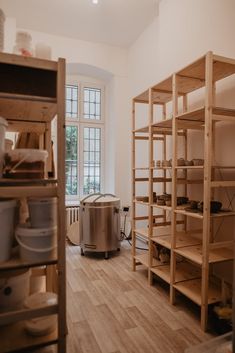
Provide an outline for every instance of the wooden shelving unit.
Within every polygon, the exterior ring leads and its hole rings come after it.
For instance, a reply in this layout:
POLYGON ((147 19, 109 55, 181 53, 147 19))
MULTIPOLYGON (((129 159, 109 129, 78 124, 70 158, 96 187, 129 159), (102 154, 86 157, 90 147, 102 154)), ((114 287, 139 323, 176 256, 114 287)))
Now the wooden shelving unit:
POLYGON ((136 235, 140 228, 148 243, 148 262, 145 255, 145 264, 148 268, 148 278, 151 285, 154 274, 170 284, 170 302, 175 305, 175 293, 179 292, 201 306, 201 326, 204 331, 207 327, 208 305, 221 301, 222 286, 220 282, 211 280, 212 265, 234 260, 232 234, 230 240, 218 242, 214 238, 215 228, 214 224, 216 220, 222 222, 226 218, 235 216, 234 209, 223 209, 217 213, 210 213, 210 201, 214 199, 217 188, 235 187, 235 180, 220 180, 216 175, 216 170, 234 170, 235 166, 217 166, 215 160, 215 126, 219 128, 221 122, 235 122, 235 110, 216 106, 216 82, 235 74, 235 60, 219 56, 209 52, 194 62, 133 99, 133 112, 132 116, 133 128, 133 167, 133 225, 132 240, 133 270, 136 269, 135 247, 136 243, 136 235), (144 204, 147 210, 147 217, 137 214, 135 198, 137 189, 136 184, 136 145, 144 140, 148 145, 148 155, 149 173, 145 180, 148 185, 148 198, 149 202, 144 204), (178 159, 182 157, 187 160, 188 148, 190 144, 189 130, 196 130, 204 139, 204 165, 190 165, 184 166, 178 165, 178 159), (203 212, 190 210, 188 204, 177 207, 177 196, 188 196, 189 184, 192 189, 196 184, 202 187, 203 212), (170 263, 153 266, 153 244, 159 244, 170 251, 170 263), (136 128, 137 107, 143 104, 148 107, 148 125, 143 128, 136 128), (160 193, 167 191, 172 194, 171 206, 153 204, 153 191, 160 193), (190 109, 188 96, 193 92, 199 89, 204 98, 204 104, 199 108, 190 109), (172 158, 171 167, 155 167, 153 159, 164 160, 172 158), (198 230, 190 230, 191 219, 199 223, 198 230), (163 234, 158 233, 158 225, 164 226, 168 230, 163 234), (156 178, 154 173, 162 171, 162 178, 156 178), (144 219, 145 223, 144 228, 136 224, 144 219), (159 150, 155 143, 163 143, 159 150), (171 145, 166 139, 172 138, 171 145), (155 217, 159 218, 158 224, 155 217))
POLYGON ((19 132, 37 132, 40 136, 40 148, 48 150, 49 156, 46 168, 49 173, 52 167, 51 142, 51 122, 57 115, 57 131, 59 143, 57 147, 57 179, 31 180, 18 180, 0 179, 0 197, 11 198, 42 197, 57 197, 58 201, 57 246, 57 256, 49 261, 24 263, 16 252, 9 261, 0 264, 0 272, 20 269, 31 268, 38 273, 46 275, 46 282, 47 290, 54 290, 58 295, 58 304, 31 310, 27 309, 5 312, 0 314, 0 352, 25 352, 57 343, 59 353, 66 352, 66 301, 65 262, 65 170, 64 162, 65 158, 65 138, 64 134, 65 114, 65 60, 51 61, 0 53, 0 115, 8 120, 8 131, 19 132), (33 337, 27 334, 24 328, 24 319, 56 314, 58 319, 57 330, 50 335, 38 337, 33 337), (39 269, 40 265, 46 268, 39 269))

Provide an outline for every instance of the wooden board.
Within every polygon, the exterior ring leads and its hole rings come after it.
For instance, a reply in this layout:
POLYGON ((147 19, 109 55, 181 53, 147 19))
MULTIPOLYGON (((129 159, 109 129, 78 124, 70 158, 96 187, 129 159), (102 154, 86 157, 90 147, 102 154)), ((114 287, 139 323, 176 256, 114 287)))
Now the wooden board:
MULTIPOLYGON (((200 306, 201 306, 202 303, 201 298, 201 279, 194 279, 192 280, 191 280, 174 284, 174 288, 186 296, 194 302, 200 306)), ((213 283, 209 282, 208 293, 208 304, 211 304, 216 303, 221 301, 221 290, 218 286, 213 283)))
POLYGON ((1 187, 1 197, 10 198, 31 197, 56 197, 57 195, 57 186, 18 186, 20 187, 15 186, 9 187, 11 186, 6 187, 2 186, 4 187, 1 187))
MULTIPOLYGON (((185 281, 193 279, 198 278, 201 276, 201 272, 198 268, 191 264, 187 262, 183 262, 181 263, 177 263, 176 265, 176 269, 175 282, 178 282, 185 281)), ((170 283, 170 266, 169 264, 167 265, 160 266, 153 268, 151 268, 151 271, 168 283, 170 283)))
MULTIPOLYGON (((179 248, 175 250, 176 253, 183 256, 192 261, 200 265, 204 264, 203 263, 202 250, 202 245, 194 245, 196 246, 192 246, 181 248, 179 248)), ((221 247, 222 248, 214 249, 209 251, 209 263, 217 263, 226 261, 231 260, 234 258, 233 251, 231 248, 221 247)))
POLYGON ((49 335, 39 337, 31 336, 25 331, 24 324, 23 322, 19 322, 12 325, 8 326, 1 327, 0 334, 0 353, 7 353, 12 351, 16 352, 24 352, 24 350, 31 348, 36 348, 43 347, 48 345, 57 343, 58 339, 57 332, 54 332, 49 335))
POLYGON ((31 99, 33 98, 29 96, 25 96, 20 99, 14 100, 15 98, 13 94, 10 98, 2 98, 0 95, 0 115, 7 119, 12 120, 20 120, 33 122, 37 121, 38 122, 49 122, 56 116, 57 106, 54 99, 43 99, 43 97, 37 97, 36 101, 31 99))
MULTIPOLYGON (((143 265, 147 267, 149 267, 149 258, 147 250, 146 253, 142 254, 136 254, 135 257, 136 263, 137 261, 136 265, 138 265, 138 262, 143 265)), ((153 264, 151 265, 156 266, 162 265, 161 262, 154 258, 153 259, 153 264)))
MULTIPOLYGON (((176 248, 189 247, 187 246, 197 245, 201 243, 201 240, 189 234, 184 234, 183 232, 176 235, 176 248)), ((157 243, 169 249, 171 249, 171 235, 167 235, 169 236, 158 236, 152 237, 152 240, 157 243)))

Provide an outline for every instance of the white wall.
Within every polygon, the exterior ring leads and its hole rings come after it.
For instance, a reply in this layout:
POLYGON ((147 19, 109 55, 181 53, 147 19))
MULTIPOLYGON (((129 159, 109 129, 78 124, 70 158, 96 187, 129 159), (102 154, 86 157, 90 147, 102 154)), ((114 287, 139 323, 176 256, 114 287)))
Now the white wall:
MULTIPOLYGON (((116 171, 121 171, 129 168, 129 154, 126 150, 126 129, 123 129, 122 122, 128 121, 129 118, 127 106, 128 99, 126 95, 127 91, 127 50, 121 48, 95 43, 47 34, 24 29, 31 33, 34 47, 37 42, 42 42, 52 47, 52 59, 56 59, 63 56, 66 60, 67 64, 84 64, 86 67, 86 75, 88 75, 88 68, 90 65, 91 77, 96 70, 104 74, 104 84, 106 87, 106 129, 105 133, 106 137, 105 170, 105 192, 110 192, 114 193, 120 197, 123 204, 129 204, 130 197, 129 190, 129 183, 124 181, 120 172, 116 176, 116 171), (115 151, 119 151, 118 155, 115 151)), ((6 33, 5 50, 11 52, 14 45, 16 31, 21 29, 17 28, 15 19, 11 18, 7 18, 5 30, 6 33)), ((77 72, 78 75, 83 73, 77 72)))
MULTIPOLYGON (((163 0, 160 2, 159 15, 152 24, 148 27, 131 47, 128 54, 128 64, 129 88, 131 97, 135 96, 173 73, 206 53, 207 51, 212 50, 217 54, 235 58, 235 47, 234 43, 235 31, 235 0, 163 0)), ((217 129, 217 142, 216 146, 217 154, 217 163, 235 165, 235 155, 230 152, 234 150, 234 139, 235 131, 234 124, 228 125, 217 129)), ((217 105, 235 108, 235 82, 233 77, 233 81, 229 80, 224 85, 218 84, 218 94, 217 105)), ((195 134, 191 134, 192 141, 189 153, 190 157, 194 158, 195 154, 202 156, 202 144, 198 143, 198 139, 195 134)), ((218 237, 225 238, 234 232, 234 223, 229 220, 226 228, 219 232, 218 237)), ((222 273, 229 281, 232 268, 228 266, 222 273)), ((220 196, 223 200, 226 208, 229 204, 225 191, 221 191, 220 196)), ((202 98, 196 94, 190 103, 197 105, 202 98)), ((230 195, 235 195, 235 188, 229 190, 230 195)), ((143 118, 143 125, 146 124, 143 118)), ((235 201, 232 206, 235 208, 235 201)), ((158 159, 162 159, 160 155, 158 159)))

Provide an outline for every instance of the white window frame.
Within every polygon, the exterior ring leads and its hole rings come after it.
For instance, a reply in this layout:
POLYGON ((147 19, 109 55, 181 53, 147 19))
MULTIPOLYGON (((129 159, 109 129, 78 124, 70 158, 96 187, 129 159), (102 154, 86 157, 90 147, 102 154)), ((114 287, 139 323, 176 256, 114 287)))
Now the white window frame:
POLYGON ((78 130, 78 169, 77 173, 78 177, 78 195, 66 195, 66 201, 70 202, 74 201, 78 201, 84 196, 83 191, 84 172, 84 168, 83 161, 84 163, 83 147, 84 127, 101 128, 101 160, 100 183, 100 193, 104 192, 105 175, 104 170, 104 164, 105 156, 104 152, 105 144, 105 92, 104 85, 94 82, 80 81, 79 79, 75 79, 68 78, 66 84, 67 85, 74 85, 78 86, 78 118, 69 118, 65 117, 66 126, 77 126, 78 130), (96 88, 101 90, 101 120, 89 119, 85 119, 84 116, 83 101, 84 103, 84 87, 92 88, 96 88))

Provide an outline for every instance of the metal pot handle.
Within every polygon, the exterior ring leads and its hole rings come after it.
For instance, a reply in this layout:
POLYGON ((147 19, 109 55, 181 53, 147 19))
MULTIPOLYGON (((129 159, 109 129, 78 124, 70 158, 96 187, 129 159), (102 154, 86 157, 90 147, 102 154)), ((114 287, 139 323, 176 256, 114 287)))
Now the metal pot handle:
POLYGON ((94 203, 99 199, 102 197, 109 196, 116 197, 116 196, 110 193, 106 193, 104 194, 100 194, 100 196, 99 196, 93 200, 93 204, 94 203))
POLYGON ((83 199, 82 202, 83 202, 92 196, 99 195, 103 196, 102 195, 101 193, 92 193, 94 194, 90 194, 83 199))

